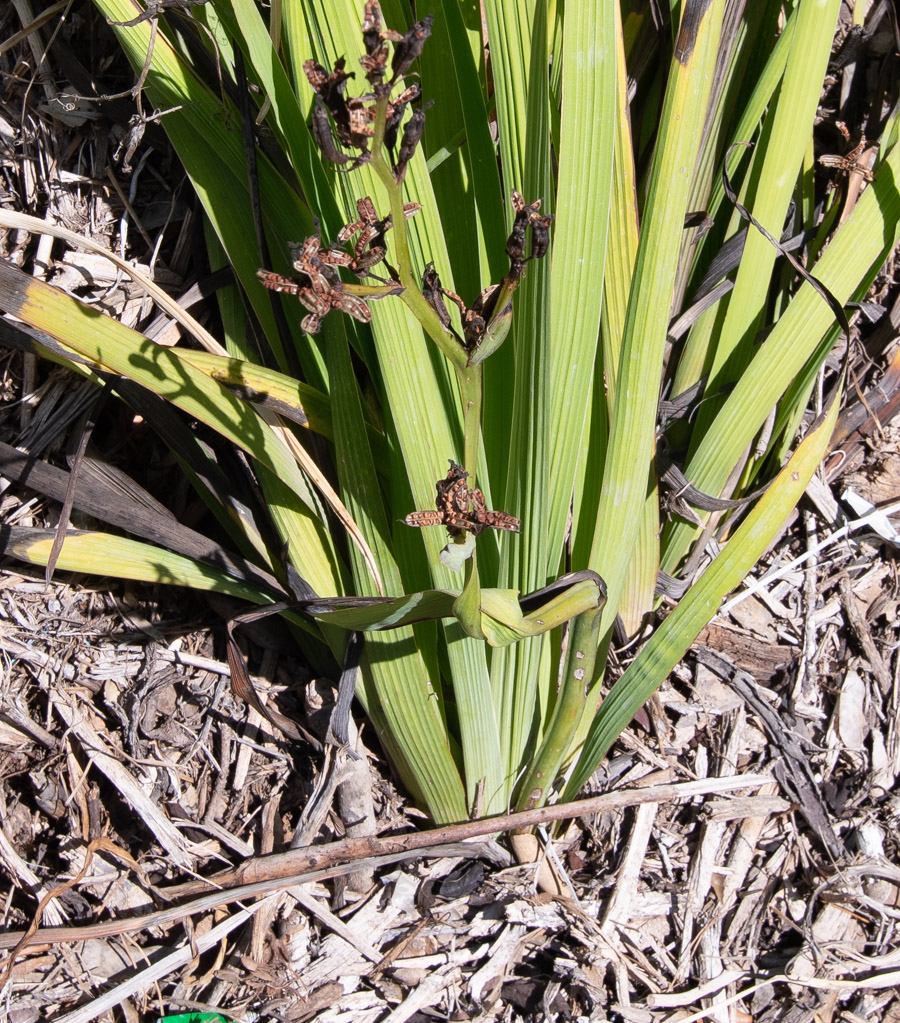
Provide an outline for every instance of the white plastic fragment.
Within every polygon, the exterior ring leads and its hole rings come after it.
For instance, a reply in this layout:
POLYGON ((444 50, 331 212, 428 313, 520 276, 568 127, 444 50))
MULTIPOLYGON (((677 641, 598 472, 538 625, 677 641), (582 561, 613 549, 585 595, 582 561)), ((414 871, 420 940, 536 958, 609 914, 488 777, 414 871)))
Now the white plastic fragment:
POLYGON ((867 525, 883 539, 895 545, 900 546, 900 536, 893 526, 885 512, 881 511, 851 488, 847 488, 840 497, 853 511, 859 517, 867 516, 867 525))

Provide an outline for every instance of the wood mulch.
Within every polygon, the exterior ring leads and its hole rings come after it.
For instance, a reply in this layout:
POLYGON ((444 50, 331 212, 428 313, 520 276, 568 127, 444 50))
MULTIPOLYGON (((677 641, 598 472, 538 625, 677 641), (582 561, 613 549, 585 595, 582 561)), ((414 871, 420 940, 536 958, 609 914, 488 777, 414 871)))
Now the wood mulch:
MULTIPOLYGON (((289 743, 231 691, 221 622, 233 608, 195 594, 83 577, 52 580, 6 556, 0 564, 0 1013, 12 1023, 152 1020, 181 1013, 222 1013, 224 1019, 394 1023, 432 1019, 565 1020, 900 1020, 900 796, 900 662, 898 628, 900 296, 891 260, 872 289, 854 358, 855 377, 828 461, 756 574, 721 610, 678 669, 623 734, 585 795, 596 801, 547 812, 530 864, 514 861, 503 835, 476 823, 436 832, 400 795, 365 723, 354 739, 355 762, 321 745, 334 687, 310 674, 276 624, 247 629, 251 672, 261 697, 301 724, 307 739, 289 743)), ((83 68, 63 32, 35 75, 44 46, 34 34, 0 55, 0 208, 35 212, 114 248, 121 244, 176 296, 189 289, 197 220, 161 132, 152 132, 133 153, 134 171, 122 174, 131 101, 112 106, 60 100, 69 83, 84 90, 83 68)), ((13 349, 0 349, 0 441, 61 465, 85 408, 85 389, 69 374, 13 349)), ((0 230, 0 255, 144 330, 154 318, 146 298, 104 260, 24 233, 0 230)), ((189 524, 200 515, 165 452, 118 408, 110 408, 94 436, 98 469, 117 479, 123 466, 189 524)), ((0 525, 55 525, 60 506, 0 477, 0 525)), ((27 0, 17 0, 0 13, 0 40, 30 21, 27 0)), ((85 31, 90 5, 75 3, 67 31, 85 31)))

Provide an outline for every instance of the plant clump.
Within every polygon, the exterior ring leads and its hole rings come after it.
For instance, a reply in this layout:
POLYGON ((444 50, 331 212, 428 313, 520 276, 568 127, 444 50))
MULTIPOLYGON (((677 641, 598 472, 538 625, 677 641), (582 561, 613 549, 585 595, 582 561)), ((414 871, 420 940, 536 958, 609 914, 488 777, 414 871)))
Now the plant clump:
POLYGON ((356 74, 347 70, 344 56, 335 60, 330 71, 311 58, 302 67, 315 94, 310 130, 325 159, 346 172, 370 163, 389 193, 392 211, 380 218, 369 195, 356 200, 357 218, 340 229, 335 242, 325 246, 316 234, 293 248, 293 266, 298 278, 260 269, 257 276, 269 290, 295 295, 308 311, 301 324, 308 333, 316 333, 326 313, 336 308, 367 324, 372 315, 366 301, 388 295, 400 296, 458 371, 463 398, 471 412, 466 425, 466 467, 451 460, 448 476, 437 482, 436 509, 412 512, 402 521, 411 526, 445 525, 453 539, 478 535, 488 527, 518 533, 520 521, 504 512, 488 510, 482 490, 467 483, 474 474, 472 454, 477 448, 480 427, 481 363, 502 345, 511 328, 514 296, 529 261, 543 258, 549 250, 551 216, 541 213, 542 199, 527 202, 518 191, 512 190, 513 223, 505 246, 510 268, 502 280, 483 289, 469 308, 456 292, 443 287, 433 263, 428 263, 419 281, 413 274, 405 229, 399 232, 396 267, 387 261, 386 233, 394 227, 394 212, 405 221, 420 209, 419 203, 403 202, 402 190, 407 168, 423 136, 428 103, 416 107, 403 125, 406 110, 421 99, 421 85, 404 80, 432 32, 433 16, 427 15, 402 34, 385 27, 378 0, 367 0, 361 29, 365 53, 360 60, 370 90, 358 96, 347 95, 347 84, 356 74), (346 284, 338 277, 341 266, 360 279, 372 276, 380 285, 346 284), (461 330, 454 328, 445 298, 458 308, 461 330), (372 269, 382 265, 389 277, 378 277, 372 269), (388 75, 389 42, 394 46, 388 75))
MULTIPOLYGON (((427 15, 404 34, 385 28, 378 0, 367 0, 361 29, 366 53, 359 59, 371 90, 357 96, 347 95, 347 84, 356 74, 347 70, 344 56, 334 61, 331 71, 311 58, 302 65, 315 96, 310 126, 314 140, 325 158, 344 172, 374 162, 378 170, 384 149, 390 154, 390 179, 384 184, 395 193, 402 185, 408 165, 422 139, 429 102, 415 108, 403 125, 406 110, 421 98, 420 83, 403 81, 431 34, 433 15, 427 15), (387 71, 390 41, 394 45, 390 77, 387 71), (398 83, 404 86, 398 96, 391 96, 398 83)), ((505 248, 511 265, 504 279, 485 288, 469 308, 458 294, 443 287, 432 262, 421 276, 421 295, 437 318, 437 323, 423 320, 423 327, 434 336, 435 328, 452 337, 463 353, 465 366, 477 365, 499 348, 509 333, 512 315, 512 297, 530 260, 544 258, 549 248, 550 215, 541 215, 541 198, 529 203, 514 189, 510 198, 515 215, 505 248), (453 328, 444 298, 449 299, 459 311, 462 334, 453 328), (530 232, 530 250, 526 253, 526 239, 530 232)), ((260 269, 260 281, 271 290, 294 294, 309 311, 301 326, 313 334, 326 313, 336 307, 365 323, 372 319, 365 300, 400 293, 412 283, 401 279, 399 270, 384 262, 390 278, 400 288, 378 291, 354 289, 340 283, 335 267, 344 266, 358 277, 373 276, 372 268, 386 259, 385 233, 393 226, 391 213, 379 220, 369 196, 356 200, 359 219, 343 227, 334 245, 322 246, 312 237, 294 250, 294 268, 302 275, 299 280, 260 269), (358 233, 351 253, 340 247, 358 233)), ((402 204, 405 219, 421 208, 413 202, 402 204)))

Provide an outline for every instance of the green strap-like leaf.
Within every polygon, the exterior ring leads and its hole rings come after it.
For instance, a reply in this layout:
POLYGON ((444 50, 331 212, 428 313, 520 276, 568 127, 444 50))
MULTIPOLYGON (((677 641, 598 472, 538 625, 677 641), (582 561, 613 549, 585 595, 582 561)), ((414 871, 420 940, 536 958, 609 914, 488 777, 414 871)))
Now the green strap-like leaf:
MULTIPOLYGON (((70 531, 66 535, 57 565, 58 570, 130 580, 182 586, 221 593, 255 603, 271 603, 273 598, 204 562, 197 561, 152 545, 120 536, 98 532, 70 531)), ((0 549, 30 564, 46 566, 56 534, 54 530, 8 526, 0 528, 0 549)))
POLYGON ((656 414, 666 338, 691 176, 699 148, 700 131, 705 115, 724 4, 723 0, 686 0, 660 125, 658 149, 655 155, 627 315, 602 492, 590 565, 606 578, 610 597, 604 616, 603 634, 609 630, 617 610, 642 516, 655 445, 656 414))
POLYGON ((598 766, 612 744, 630 720, 677 664, 701 630, 709 621, 725 596, 735 588, 761 557, 802 495, 813 473, 824 455, 836 421, 840 400, 837 393, 824 418, 798 447, 792 458, 736 531, 724 549, 700 579, 684 596, 672 614, 660 625, 603 702, 562 798, 572 799, 598 766))
MULTIPOLYGON (((728 476, 787 386, 806 363, 835 320, 831 309, 809 284, 804 282, 727 398, 713 425, 684 470, 689 480, 702 491, 718 496, 728 476)), ((810 272, 844 304, 864 282, 869 281, 900 238, 900 192, 896 186, 900 173, 900 147, 892 148, 879 166, 872 184, 864 191, 850 216, 838 230, 824 253, 810 272)), ((665 571, 674 572, 685 553, 697 527, 680 521, 665 529, 660 567, 665 571)))
MULTIPOLYGON (((546 529, 549 535, 547 573, 552 575, 558 568, 579 451, 587 417, 599 330, 613 169, 613 151, 616 134, 616 77, 615 6, 603 0, 584 0, 565 9, 562 63, 562 116, 560 130, 559 176, 553 231, 549 363, 551 385, 549 395, 550 475, 546 529)), ((632 195, 631 216, 635 214, 632 195)))

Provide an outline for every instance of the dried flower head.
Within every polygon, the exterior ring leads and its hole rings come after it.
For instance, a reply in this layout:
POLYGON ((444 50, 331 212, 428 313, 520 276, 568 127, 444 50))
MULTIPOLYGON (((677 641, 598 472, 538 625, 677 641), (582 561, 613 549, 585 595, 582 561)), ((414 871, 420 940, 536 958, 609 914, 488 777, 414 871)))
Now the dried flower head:
MULTIPOLYGON (((346 96, 346 83, 354 75, 346 71, 344 57, 337 60, 330 72, 312 59, 304 62, 304 72, 316 95, 311 122, 312 134, 323 156, 342 170, 349 171, 371 160, 370 140, 375 134, 379 103, 385 102, 384 146, 393 154, 407 107, 419 99, 422 90, 418 82, 407 84, 397 96, 390 98, 395 85, 402 80, 421 53, 432 29, 433 16, 429 14, 403 35, 384 27, 381 8, 377 0, 366 0, 361 31, 365 53, 359 60, 372 91, 356 96, 346 96), (389 42, 393 43, 392 78, 384 83, 389 42)), ((400 181, 424 131, 424 107, 414 112, 404 132, 400 158, 394 166, 396 180, 400 181)))
POLYGON ((519 520, 503 512, 488 510, 483 493, 479 488, 468 488, 468 474, 463 467, 450 460, 450 468, 446 477, 436 483, 436 511, 416 511, 407 515, 403 521, 408 525, 418 527, 444 525, 452 536, 456 536, 468 531, 476 536, 488 528, 517 532, 521 529, 519 520))

